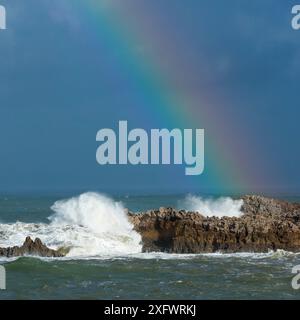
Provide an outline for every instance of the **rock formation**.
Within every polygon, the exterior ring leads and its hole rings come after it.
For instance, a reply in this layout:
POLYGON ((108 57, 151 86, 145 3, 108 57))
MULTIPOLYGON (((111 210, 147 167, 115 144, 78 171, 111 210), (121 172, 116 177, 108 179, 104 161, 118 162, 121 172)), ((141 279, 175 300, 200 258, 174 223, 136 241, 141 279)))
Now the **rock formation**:
POLYGON ((28 236, 22 246, 19 247, 17 246, 5 248, 0 248, 0 257, 12 257, 29 255, 33 256, 50 257, 61 257, 65 255, 64 253, 59 250, 54 250, 49 248, 45 245, 42 242, 38 237, 34 241, 29 237, 28 236))
MULTIPOLYGON (((289 251, 300 251, 300 203, 294 203, 257 196, 243 196, 242 213, 240 217, 204 217, 201 213, 182 210, 176 210, 172 208, 161 208, 157 210, 152 210, 139 214, 127 212, 129 219, 133 224, 135 230, 141 234, 144 252, 155 251, 174 253, 200 253, 223 252, 266 252, 270 250, 283 249, 289 251)), ((47 257, 61 257, 66 255, 67 249, 54 250, 49 248, 37 237, 34 241, 28 236, 21 247, 0 248, 0 256, 11 257, 29 255, 47 257)))
POLYGON ((287 202, 258 196, 245 196, 243 199, 242 213, 241 217, 205 217, 199 213, 180 210, 178 211, 171 208, 162 208, 138 214, 128 213, 130 221, 134 224, 134 229, 142 235, 143 251, 157 251, 173 253, 208 253, 220 251, 221 252, 265 252, 269 250, 283 249, 290 251, 300 251, 300 204, 287 202))

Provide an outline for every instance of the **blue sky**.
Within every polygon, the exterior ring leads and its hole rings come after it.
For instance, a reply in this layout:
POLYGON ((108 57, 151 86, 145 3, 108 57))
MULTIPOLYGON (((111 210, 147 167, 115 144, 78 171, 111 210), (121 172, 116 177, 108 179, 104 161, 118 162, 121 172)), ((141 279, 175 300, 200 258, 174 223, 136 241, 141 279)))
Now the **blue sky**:
MULTIPOLYGON (((185 177, 183 167, 173 166, 110 166, 102 167, 97 164, 95 158, 97 145, 95 138, 97 131, 104 127, 116 127, 118 121, 126 119, 132 127, 152 128, 165 126, 163 119, 139 117, 141 109, 150 107, 141 103, 138 94, 118 64, 117 54, 101 37, 96 37, 88 14, 78 0, 16 0, 12 1, 0 0, 0 4, 6 5, 8 29, 0 33, 0 192, 9 192, 87 190, 96 190, 127 193, 192 192, 214 193, 251 192, 300 194, 300 184, 299 110, 300 33, 291 29, 291 6, 297 1, 250 0, 205 1, 151 1, 151 10, 148 14, 149 21, 163 21, 165 27, 172 36, 172 44, 161 58, 166 74, 175 62, 181 75, 170 87, 175 91, 189 91, 192 99, 197 91, 213 93, 212 88, 217 89, 228 102, 215 104, 213 113, 226 114, 229 119, 228 125, 238 139, 232 147, 235 153, 241 145, 245 160, 244 167, 253 178, 251 184, 246 180, 234 188, 227 188, 226 183, 216 183, 212 177, 213 167, 208 163, 204 174, 199 177, 185 177), (176 54, 176 46, 186 45, 186 52, 180 56, 176 54), (265 172, 264 181, 255 172, 265 172)), ((133 18, 142 13, 144 0, 122 0, 128 3, 128 16, 133 18)), ((155 51, 160 39, 159 31, 155 39, 146 38, 136 45, 150 51, 155 51)), ((208 133, 214 129, 199 119, 199 126, 206 128, 208 133)), ((99 0, 105 9, 109 2, 99 0)), ((112 4, 117 7, 120 1, 112 0, 112 4)), ((228 138, 228 147, 234 143, 228 138)))

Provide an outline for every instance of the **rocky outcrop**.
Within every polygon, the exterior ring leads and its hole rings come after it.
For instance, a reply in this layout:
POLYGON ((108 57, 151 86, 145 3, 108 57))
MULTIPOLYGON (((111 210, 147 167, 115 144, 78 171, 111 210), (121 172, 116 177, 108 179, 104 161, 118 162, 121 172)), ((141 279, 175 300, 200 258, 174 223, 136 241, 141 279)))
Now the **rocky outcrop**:
POLYGON ((45 245, 42 242, 38 237, 34 241, 29 237, 28 236, 22 246, 19 247, 17 246, 5 248, 0 248, 0 257, 13 257, 31 255, 31 256, 52 257, 61 257, 65 255, 64 253, 59 250, 54 250, 49 248, 45 245))
POLYGON ((243 196, 242 216, 238 217, 205 217, 199 213, 195 212, 189 212, 182 210, 177 210, 170 208, 162 208, 138 214, 128 213, 130 221, 134 224, 134 229, 142 235, 143 251, 158 251, 174 253, 187 253, 236 252, 265 252, 269 250, 283 249, 290 251, 300 251, 300 204, 287 202, 258 196, 243 196))
MULTIPOLYGON (((139 214, 127 212, 129 219, 133 224, 135 230, 141 234, 144 252, 155 251, 174 253, 200 253, 223 252, 266 252, 270 250, 283 249, 289 251, 300 251, 300 203, 291 203, 284 201, 257 196, 244 196, 243 200, 242 213, 240 217, 206 217, 197 212, 190 212, 183 210, 176 210, 172 208, 161 208, 157 210, 152 210, 139 214)), ((37 237, 34 241, 28 236, 23 245, 19 247, 0 248, 0 256, 11 257, 26 255, 48 257, 64 257, 69 249, 54 250, 49 248, 37 237)))

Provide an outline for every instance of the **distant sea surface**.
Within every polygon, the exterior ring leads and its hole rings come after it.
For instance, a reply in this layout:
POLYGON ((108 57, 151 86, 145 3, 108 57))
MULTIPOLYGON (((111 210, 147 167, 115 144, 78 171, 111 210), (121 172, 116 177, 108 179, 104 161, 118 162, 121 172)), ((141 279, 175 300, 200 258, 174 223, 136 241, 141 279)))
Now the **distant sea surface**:
MULTIPOLYGON (((300 254, 281 251, 257 254, 253 253, 180 255, 161 253, 141 253, 141 237, 133 230, 124 213, 124 207, 136 212, 167 206, 200 211, 208 215, 238 215, 240 203, 234 198, 204 198, 196 195, 124 196, 112 197, 96 193, 86 193, 73 198, 61 196, 0 196, 0 247, 19 245, 23 243, 26 236, 38 237, 49 246, 56 249, 64 247, 70 250, 66 258, 44 258, 26 257, 9 259, 0 257, 0 264, 5 266, 7 275, 7 290, 0 290, 0 299, 300 299, 300 290, 292 289, 291 282, 293 277, 292 268, 300 263, 300 254)), ((292 201, 300 201, 296 198, 288 198, 292 201)))

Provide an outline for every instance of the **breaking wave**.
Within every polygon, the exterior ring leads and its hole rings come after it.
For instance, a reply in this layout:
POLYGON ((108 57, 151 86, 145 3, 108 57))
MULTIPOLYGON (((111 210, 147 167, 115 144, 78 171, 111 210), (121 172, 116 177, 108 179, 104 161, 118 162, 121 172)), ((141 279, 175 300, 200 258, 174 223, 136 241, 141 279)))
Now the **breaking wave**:
MULTIPOLYGON (((21 222, 11 223, 0 223, 0 247, 5 247, 21 245, 27 236, 34 238, 39 237, 49 247, 55 249, 65 248, 68 252, 66 259, 108 259, 112 258, 119 259, 127 257, 145 259, 194 259, 198 257, 225 258, 251 258, 256 259, 289 257, 296 254, 280 250, 275 252, 271 251, 267 253, 218 253, 186 254, 171 254, 158 252, 142 253, 141 236, 133 230, 133 225, 129 222, 123 205, 102 194, 89 192, 76 197, 55 202, 51 208, 53 213, 49 218, 49 223, 25 223, 21 222)), ((241 215, 242 200, 234 200, 230 198, 209 199, 188 195, 184 200, 180 201, 179 206, 187 210, 197 211, 204 215, 211 216, 237 216, 241 215)), ((8 259, 1 258, 1 261, 11 261, 17 258, 8 259)))
POLYGON ((195 211, 200 213, 205 216, 211 217, 213 216, 220 217, 225 216, 234 217, 238 217, 242 215, 241 208, 244 200, 235 200, 229 197, 222 197, 215 199, 211 198, 205 199, 199 196, 189 195, 185 197, 185 199, 179 202, 179 207, 191 211, 195 211))
POLYGON ((12 224, 0 224, 0 246, 4 247, 13 246, 17 244, 22 244, 26 236, 39 237, 48 246, 55 249, 64 248, 69 251, 66 257, 82 257, 123 255, 139 253, 142 248, 140 235, 132 229, 133 227, 128 220, 123 206, 120 202, 116 202, 106 196, 96 193, 89 192, 70 199, 55 202, 51 208, 54 213, 49 217, 50 223, 25 223, 19 222, 12 224))

